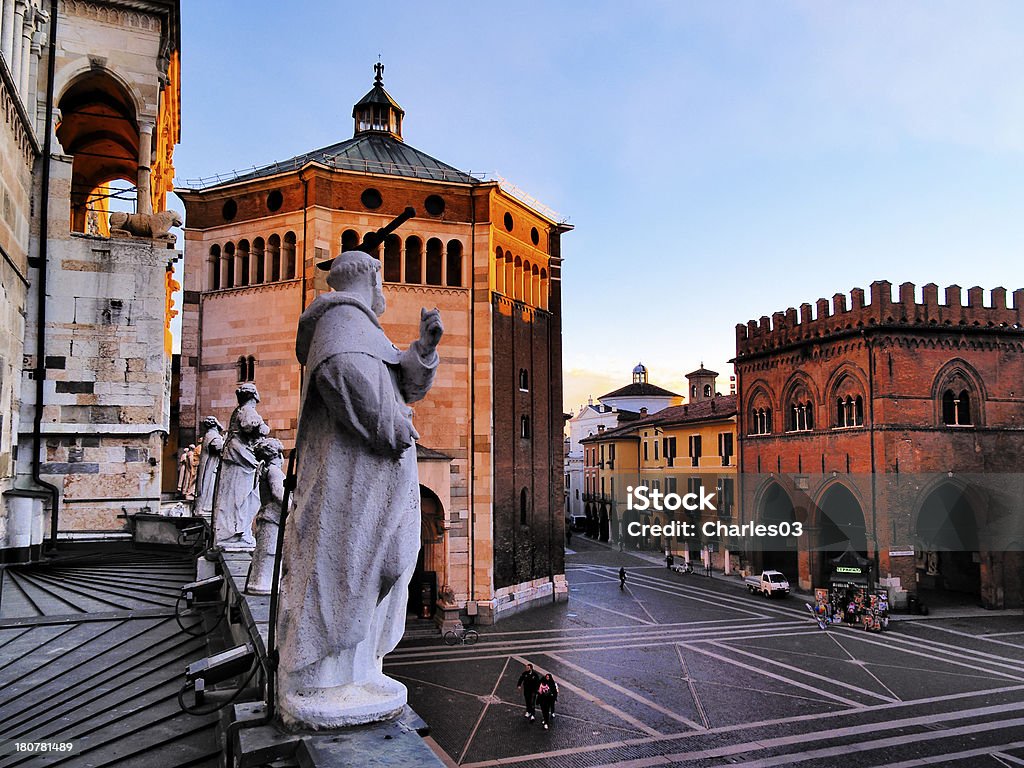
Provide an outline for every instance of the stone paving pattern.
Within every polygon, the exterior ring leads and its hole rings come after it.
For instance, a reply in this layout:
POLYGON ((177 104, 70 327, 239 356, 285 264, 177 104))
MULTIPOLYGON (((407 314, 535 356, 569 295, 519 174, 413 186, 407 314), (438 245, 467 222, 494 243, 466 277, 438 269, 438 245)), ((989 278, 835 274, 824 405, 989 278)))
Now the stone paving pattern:
POLYGON ((432 736, 455 764, 474 767, 514 765, 523 767, 646 766, 951 766, 974 767, 1024 765, 1024 619, 1019 612, 993 612, 961 618, 893 622, 881 636, 846 626, 821 631, 807 613, 800 595, 774 601, 746 594, 738 580, 671 573, 648 557, 616 552, 577 537, 566 557, 570 603, 534 610, 482 629, 476 646, 444 647, 439 640, 406 642, 386 659, 386 671, 409 685, 411 706, 432 726, 432 736), (561 689, 552 729, 527 721, 516 681, 525 661, 553 674, 561 689), (627 589, 619 590, 617 573, 621 564, 628 570, 627 589))

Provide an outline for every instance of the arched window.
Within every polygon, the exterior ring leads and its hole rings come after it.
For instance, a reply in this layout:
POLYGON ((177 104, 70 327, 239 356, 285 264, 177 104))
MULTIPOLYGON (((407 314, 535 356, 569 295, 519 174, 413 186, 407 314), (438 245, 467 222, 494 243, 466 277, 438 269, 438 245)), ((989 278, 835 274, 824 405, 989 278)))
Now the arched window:
POLYGON ((401 282, 402 272, 401 239, 398 235, 392 234, 387 236, 384 243, 383 276, 383 281, 396 283, 401 282))
POLYGON ((219 290, 221 286, 221 267, 220 263, 221 255, 221 250, 219 244, 215 244, 210 247, 208 265, 208 277, 207 284, 209 290, 219 290))
POLYGON ((813 429, 813 406, 810 400, 797 400, 790 406, 790 422, 789 427, 790 431, 808 431, 813 429))
POLYGON ((549 286, 547 270, 542 268, 540 274, 540 308, 547 311, 549 307, 549 286))
POLYGON ((771 408, 758 407, 754 409, 751 414, 751 421, 749 433, 753 435, 758 435, 771 434, 772 428, 771 408))
POLYGON ((523 415, 520 420, 520 432, 521 438, 528 439, 531 437, 530 420, 529 416, 523 415))
POLYGON ((531 278, 531 299, 530 303, 534 306, 540 306, 540 275, 539 268, 535 263, 532 267, 531 278))
POLYGON ((296 236, 294 232, 287 232, 284 238, 284 242, 282 251, 284 274, 283 279, 290 280, 296 278, 296 236))
POLYGON ((428 283, 434 285, 442 286, 443 272, 443 252, 442 242, 436 238, 432 238, 428 240, 426 248, 426 257, 428 276, 428 283))
POLYGON ((690 393, 691 399, 696 399, 698 395, 698 388, 696 384, 692 384, 694 385, 691 385, 691 391, 690 393))
POLYGON ((268 259, 270 263, 270 280, 274 282, 281 280, 281 237, 277 234, 273 234, 268 239, 268 259))
POLYGON ((447 247, 446 274, 446 285, 453 287, 462 287, 462 261, 463 247, 461 241, 453 239, 448 242, 447 247))
POLYGON ((527 526, 528 514, 528 493, 525 487, 521 490, 520 497, 520 525, 527 526))
POLYGON ((254 271, 254 284, 262 284, 265 282, 266 270, 265 258, 266 254, 265 249, 265 240, 261 237, 254 238, 252 249, 252 255, 254 271))
POLYGON ((255 370, 255 358, 251 355, 246 358, 246 381, 254 381, 255 379, 254 368, 255 370))
POLYGON ((522 269, 522 290, 521 299, 525 304, 533 304, 533 294, 532 267, 530 263, 524 259, 522 269))
POLYGON ((964 388, 958 393, 951 389, 947 389, 943 394, 942 405, 943 424, 954 426, 973 425, 970 401, 970 393, 964 388))
POLYGON ((351 229, 348 229, 343 232, 341 240, 341 248, 343 252, 351 251, 356 249, 360 242, 360 238, 357 232, 351 229))
POLYGON ((249 380, 246 378, 248 369, 247 365, 247 361, 244 356, 240 356, 237 361, 238 377, 238 382, 244 382, 249 380))
POLYGON ((505 273, 504 286, 504 292, 507 297, 511 298, 515 298, 515 273, 513 260, 513 256, 510 252, 506 252, 504 266, 505 273))
POLYGON ((712 390, 712 386, 709 384, 705 384, 703 388, 703 393, 704 397, 709 398, 707 397, 712 397, 713 393, 712 390))
POLYGON ((239 241, 237 248, 236 259, 236 286, 247 286, 250 282, 250 250, 248 240, 243 239, 239 241))
POLYGON ((230 288, 234 286, 235 272, 235 245, 231 242, 227 242, 224 247, 222 262, 221 288, 230 288))
POLYGON ((523 301, 523 275, 522 260, 519 256, 515 256, 513 264, 514 268, 513 298, 518 301, 523 301))
POLYGON ((520 391, 529 391, 529 372, 524 368, 519 370, 519 387, 520 391))
POLYGON ((423 264, 422 241, 417 237, 413 236, 406 239, 405 250, 405 282, 409 284, 419 284, 423 283, 423 264))
POLYGON ((505 293, 504 254, 502 247, 497 247, 495 253, 495 292, 500 293, 505 293))

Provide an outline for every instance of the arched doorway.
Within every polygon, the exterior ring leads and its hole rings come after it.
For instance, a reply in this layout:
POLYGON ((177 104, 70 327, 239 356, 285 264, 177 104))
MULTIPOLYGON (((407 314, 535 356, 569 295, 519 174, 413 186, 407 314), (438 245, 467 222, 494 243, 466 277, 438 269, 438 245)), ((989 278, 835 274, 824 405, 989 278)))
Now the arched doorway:
MULTIPOLYGON (((767 570, 777 570, 783 573, 794 583, 799 579, 797 537, 791 536, 777 536, 759 538, 762 557, 762 569, 767 570)), ((772 483, 766 489, 762 496, 759 508, 758 521, 765 525, 778 525, 785 522, 791 525, 796 521, 794 506, 787 493, 777 483, 772 483)))
POLYGON ((831 575, 831 561, 841 555, 849 548, 864 558, 869 558, 865 520, 860 504, 848 488, 838 483, 831 486, 822 497, 818 505, 818 522, 812 555, 817 561, 816 567, 812 567, 816 586, 823 586, 827 584, 831 575))
POLYGON ((952 601, 977 603, 981 596, 981 577, 977 519, 966 490, 953 483, 944 483, 927 494, 918 514, 915 533, 920 554, 917 564, 919 592, 932 593, 925 601, 952 601))
POLYGON ((409 586, 409 597, 407 611, 411 616, 424 619, 432 617, 437 603, 438 591, 445 583, 445 550, 444 510, 441 501, 433 491, 425 486, 420 485, 421 523, 421 545, 414 573, 409 586))

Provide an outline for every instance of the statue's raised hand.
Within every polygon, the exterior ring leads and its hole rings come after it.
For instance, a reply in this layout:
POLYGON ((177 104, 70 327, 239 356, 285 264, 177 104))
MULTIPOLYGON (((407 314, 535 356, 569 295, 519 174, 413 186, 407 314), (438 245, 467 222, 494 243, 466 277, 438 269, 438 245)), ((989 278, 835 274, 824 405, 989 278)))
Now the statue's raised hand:
POLYGON ((439 310, 436 308, 429 310, 421 307, 420 334, 419 344, 423 352, 428 353, 434 350, 438 344, 443 334, 443 327, 439 310))

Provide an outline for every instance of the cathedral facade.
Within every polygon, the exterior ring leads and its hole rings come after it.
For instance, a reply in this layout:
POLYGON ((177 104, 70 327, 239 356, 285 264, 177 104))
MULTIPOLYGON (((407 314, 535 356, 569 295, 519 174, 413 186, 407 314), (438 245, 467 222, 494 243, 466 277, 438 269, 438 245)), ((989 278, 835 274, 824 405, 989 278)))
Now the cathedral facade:
POLYGON ((169 330, 172 263, 180 256, 167 233, 178 217, 163 212, 166 194, 173 184, 173 151, 179 136, 179 6, 177 0, 3 0, 0 12, 0 98, 3 102, 3 139, 0 143, 0 248, 2 252, 0 314, 5 319, 0 334, 0 554, 6 562, 38 558, 44 542, 84 535, 126 536, 131 514, 157 510, 160 503, 160 462, 169 425, 171 342, 169 330), (142 215, 129 223, 127 212, 142 215))
POLYGON ((294 355, 297 318, 316 295, 329 289, 317 263, 357 246, 365 235, 385 225, 411 205, 416 216, 389 236, 378 250, 388 308, 382 319, 387 335, 398 343, 416 339, 421 308, 439 308, 445 325, 438 376, 428 397, 416 405, 422 510, 422 552, 410 604, 432 611, 437 595, 449 586, 457 603, 484 623, 531 603, 564 595, 562 502, 561 235, 571 228, 541 206, 494 181, 481 181, 410 146, 403 140, 404 111, 384 88, 380 64, 372 88, 353 108, 353 136, 336 144, 224 180, 178 190, 187 212, 179 441, 194 442, 198 423, 208 414, 224 419, 234 405, 238 383, 253 380, 261 393, 261 411, 276 435, 289 449, 294 443, 303 373, 294 355))

